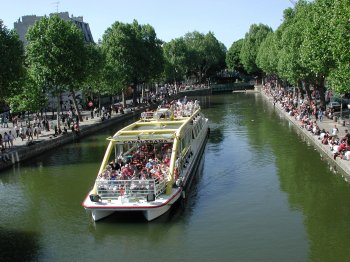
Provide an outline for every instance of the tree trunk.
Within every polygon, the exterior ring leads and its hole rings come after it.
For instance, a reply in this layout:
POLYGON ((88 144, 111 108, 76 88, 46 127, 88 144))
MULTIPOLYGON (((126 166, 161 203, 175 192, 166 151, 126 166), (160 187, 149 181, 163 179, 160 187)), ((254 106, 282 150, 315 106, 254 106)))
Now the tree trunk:
POLYGON ((122 104, 125 109, 126 106, 126 102, 125 95, 125 91, 122 91, 122 104))
POLYGON ((133 95, 133 106, 136 106, 137 104, 137 85, 135 84, 132 85, 133 95))
POLYGON ((60 127, 60 118, 61 106, 61 102, 60 104, 61 100, 61 95, 60 93, 57 97, 57 129, 61 128, 60 127))
POLYGON ((145 100, 145 86, 143 83, 142 87, 141 91, 142 89, 141 94, 142 102, 146 101, 145 100))
POLYGON ((312 100, 310 87, 308 82, 305 81, 304 83, 304 87, 308 98, 310 102, 312 100))
POLYGON ((71 90, 71 92, 73 99, 73 104, 79 119, 79 121, 83 122, 83 119, 80 112, 77 102, 75 96, 76 98, 74 90, 71 90))
POLYGON ((325 84, 324 77, 321 77, 318 81, 318 89, 320 97, 320 106, 323 108, 325 108, 326 104, 325 97, 325 84))
POLYGON ((99 92, 98 99, 98 113, 100 117, 101 115, 101 96, 99 92))

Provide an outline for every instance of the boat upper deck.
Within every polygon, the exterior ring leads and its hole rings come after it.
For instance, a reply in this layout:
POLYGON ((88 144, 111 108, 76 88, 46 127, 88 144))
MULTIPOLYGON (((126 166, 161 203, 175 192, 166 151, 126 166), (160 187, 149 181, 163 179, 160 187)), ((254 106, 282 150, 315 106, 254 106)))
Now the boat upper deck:
POLYGON ((142 112, 140 120, 118 131, 113 137, 109 137, 108 139, 116 142, 127 143, 133 143, 144 140, 162 140, 165 142, 169 142, 173 140, 177 131, 185 124, 186 124, 195 112, 200 109, 198 102, 192 102, 192 101, 185 104, 181 103, 172 104, 165 107, 160 107, 155 111, 142 112))

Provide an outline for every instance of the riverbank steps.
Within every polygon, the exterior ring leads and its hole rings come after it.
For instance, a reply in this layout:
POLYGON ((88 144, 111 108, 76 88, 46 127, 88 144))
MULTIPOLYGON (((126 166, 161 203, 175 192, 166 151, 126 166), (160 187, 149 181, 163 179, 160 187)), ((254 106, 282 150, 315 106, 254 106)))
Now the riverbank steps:
MULTIPOLYGON (((261 95, 285 117, 289 121, 294 124, 297 132, 305 137, 307 141, 313 144, 315 148, 320 152, 322 158, 326 159, 330 165, 330 169, 336 173, 338 173, 343 177, 345 181, 350 182, 350 161, 339 157, 334 158, 334 151, 333 153, 329 145, 325 145, 321 143, 321 140, 318 135, 314 135, 313 133, 302 127, 302 123, 293 116, 289 115, 289 114, 282 106, 281 102, 276 102, 269 92, 265 92, 263 86, 256 86, 255 89, 260 91, 261 95)), ((338 136, 340 138, 344 137, 346 133, 346 130, 350 130, 348 121, 340 120, 336 120, 330 119, 325 116, 322 121, 317 120, 317 124, 320 130, 324 130, 332 135, 331 131, 335 124, 339 131, 338 136)))

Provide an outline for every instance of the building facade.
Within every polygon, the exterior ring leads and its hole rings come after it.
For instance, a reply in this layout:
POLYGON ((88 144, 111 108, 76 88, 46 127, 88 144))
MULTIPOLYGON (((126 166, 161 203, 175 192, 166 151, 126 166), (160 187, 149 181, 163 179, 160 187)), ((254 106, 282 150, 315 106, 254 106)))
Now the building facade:
MULTIPOLYGON (((80 28, 83 33, 85 42, 90 43, 94 43, 90 28, 88 23, 84 22, 82 16, 74 17, 72 14, 70 17, 68 12, 62 12, 58 13, 53 13, 49 15, 50 17, 54 15, 57 15, 64 20, 72 21, 78 28, 80 28)), ((30 15, 22 16, 22 18, 19 18, 17 22, 14 23, 14 28, 18 34, 20 39, 24 44, 26 46, 28 43, 25 36, 30 26, 34 25, 34 23, 42 18, 43 16, 30 15)))

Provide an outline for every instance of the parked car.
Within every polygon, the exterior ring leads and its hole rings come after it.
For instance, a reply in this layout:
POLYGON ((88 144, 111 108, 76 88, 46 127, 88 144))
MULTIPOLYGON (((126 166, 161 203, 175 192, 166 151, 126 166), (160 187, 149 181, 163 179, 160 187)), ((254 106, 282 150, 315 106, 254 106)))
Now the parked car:
POLYGON ((327 108, 334 109, 334 111, 339 111, 341 108, 341 104, 339 102, 333 101, 334 102, 329 102, 326 106, 327 108))

